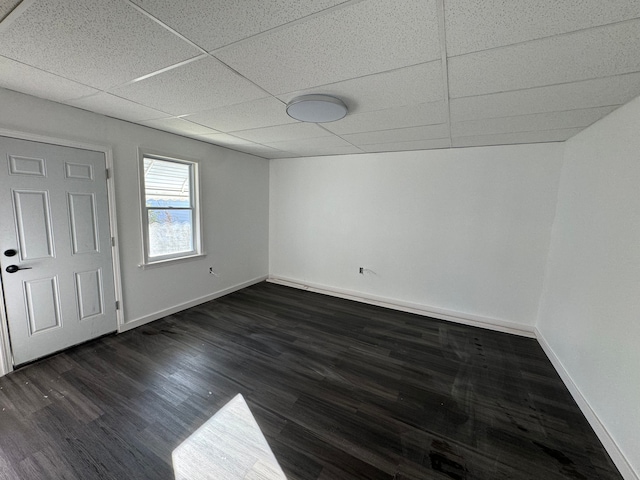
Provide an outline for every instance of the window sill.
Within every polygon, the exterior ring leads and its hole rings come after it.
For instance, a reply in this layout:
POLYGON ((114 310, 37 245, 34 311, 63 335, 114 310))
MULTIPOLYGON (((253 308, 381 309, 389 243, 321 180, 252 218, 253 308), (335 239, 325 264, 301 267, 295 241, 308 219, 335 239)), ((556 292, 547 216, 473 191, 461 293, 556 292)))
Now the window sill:
POLYGON ((177 263, 185 262, 200 259, 205 257, 207 253, 203 252, 197 254, 175 258, 168 259, 162 260, 146 263, 139 264, 137 268, 144 269, 153 268, 157 267, 166 266, 177 263))

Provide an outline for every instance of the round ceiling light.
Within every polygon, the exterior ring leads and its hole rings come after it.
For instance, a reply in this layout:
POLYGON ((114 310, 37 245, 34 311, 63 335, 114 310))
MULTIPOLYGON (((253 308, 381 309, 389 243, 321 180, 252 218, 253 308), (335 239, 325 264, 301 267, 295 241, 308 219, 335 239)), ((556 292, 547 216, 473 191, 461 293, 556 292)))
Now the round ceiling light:
POLYGON ((339 120, 346 116, 348 110, 343 101, 335 97, 324 95, 315 94, 313 95, 306 95, 294 98, 287 105, 286 111, 289 116, 299 121, 315 123, 324 123, 339 120))

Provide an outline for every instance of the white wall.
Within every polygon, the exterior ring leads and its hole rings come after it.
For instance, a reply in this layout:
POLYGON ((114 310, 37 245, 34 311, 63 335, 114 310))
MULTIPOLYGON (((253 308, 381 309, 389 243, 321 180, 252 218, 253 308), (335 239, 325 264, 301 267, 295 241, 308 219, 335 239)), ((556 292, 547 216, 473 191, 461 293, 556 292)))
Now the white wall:
POLYGON ((634 469, 636 478, 640 477, 640 98, 622 107, 567 142, 548 263, 537 328, 552 357, 568 376, 634 469))
POLYGON ((532 331, 536 318, 554 212, 563 148, 562 144, 528 145, 272 160, 270 186, 270 275, 298 283, 417 308, 532 331), (376 273, 358 274, 360 265, 376 273))
POLYGON ((267 160, 178 136, 14 92, 0 89, 0 128, 33 133, 82 142, 110 146, 113 152, 120 254, 124 295, 123 302, 125 319, 131 326, 160 316, 165 312, 245 283, 268 275, 268 208, 269 168, 267 160), (137 150, 139 146, 200 161, 205 258, 172 265, 143 270, 137 267, 142 258, 137 161, 137 150), (210 266, 219 274, 218 278, 207 274, 210 266))

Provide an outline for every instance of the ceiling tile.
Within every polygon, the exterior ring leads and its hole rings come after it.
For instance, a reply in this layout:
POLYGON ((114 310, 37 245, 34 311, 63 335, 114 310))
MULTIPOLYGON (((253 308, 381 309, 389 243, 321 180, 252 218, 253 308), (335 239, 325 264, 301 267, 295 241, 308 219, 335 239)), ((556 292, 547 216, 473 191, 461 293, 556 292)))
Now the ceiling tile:
POLYGON ((216 56, 246 77, 260 85, 272 94, 280 94, 435 60, 441 56, 438 33, 438 20, 435 0, 407 0, 400 2, 384 0, 369 0, 353 4, 334 12, 229 46, 215 52, 216 56))
POLYGON ((334 155, 342 155, 363 153, 363 151, 355 146, 350 145, 348 146, 302 146, 295 150, 286 152, 297 157, 321 156, 334 155))
POLYGON ((640 17, 640 2, 633 0, 604 1, 600 0, 535 0, 485 0, 478 2, 463 0, 446 0, 445 5, 445 15, 447 38, 447 52, 451 56, 513 44, 640 17))
POLYGON ((439 124, 437 125, 431 125, 380 131, 376 131, 344 135, 343 138, 353 144, 359 146, 372 144, 391 143, 395 143, 436 139, 449 138, 449 129, 447 124, 439 124))
POLYGON ((345 0, 287 0, 271 1, 257 0, 231 1, 191 0, 131 0, 136 4, 155 17, 204 49, 209 51, 323 10, 345 2, 345 0))
POLYGON ((421 150, 448 148, 451 146, 449 138, 445 138, 441 139, 423 140, 406 142, 386 143, 364 145, 360 148, 367 153, 369 153, 400 151, 421 150))
POLYGON ((263 145, 253 144, 246 144, 242 145, 224 146, 233 150, 234 150, 254 155, 266 158, 271 158, 271 156, 281 154, 278 150, 263 145))
POLYGON ((273 143, 283 141, 331 136, 333 135, 315 124, 298 122, 298 123, 248 130, 234 132, 233 135, 242 138, 258 143, 273 143))
POLYGON ((362 153, 362 150, 352 145, 348 142, 336 136, 316 138, 269 143, 268 146, 276 149, 300 156, 332 155, 343 154, 362 153))
POLYGON ((509 133, 503 134, 460 137, 452 139, 453 147, 482 146, 533 143, 557 142, 566 140, 571 137, 580 132, 583 128, 572 128, 568 129, 531 132, 509 133))
POLYGON ((98 90, 92 88, 18 62, 0 56, 0 87, 14 90, 31 95, 40 97, 59 102, 70 99, 90 95, 98 92, 98 90))
POLYGON ((264 154, 264 158, 270 159, 291 158, 295 158, 300 157, 300 155, 295 153, 274 150, 273 152, 268 152, 264 154))
POLYGON ((444 99, 442 68, 441 60, 430 62, 400 69, 362 77, 280 95, 280 99, 287 103, 292 99, 301 95, 322 93, 339 97, 345 102, 351 114, 359 113, 421 103, 440 101, 444 99))
POLYGON ((436 102, 388 109, 352 115, 348 115, 341 120, 334 122, 324 124, 324 128, 330 131, 340 135, 417 126, 444 123, 447 116, 444 102, 436 102))
POLYGON ((286 114, 286 107, 283 102, 273 97, 264 98, 243 103, 214 109, 185 117, 191 121, 225 132, 245 130, 291 123, 297 122, 286 114))
POLYGON ((2 21, 17 5, 21 3, 22 0, 2 0, 4 1, 0 1, 0 21, 2 21))
POLYGON ((147 126, 174 133, 188 135, 202 135, 216 133, 220 133, 214 130, 180 118, 171 117, 173 118, 165 118, 145 121, 140 123, 147 126))
POLYGON ((454 98, 576 81, 640 71, 640 19, 604 27, 600 27, 579 32, 481 52, 455 57, 448 59, 450 96, 454 98))
POLYGON ((200 139, 217 144, 223 146, 227 146, 231 147, 237 145, 245 145, 255 143, 248 140, 239 138, 225 133, 216 133, 212 134, 197 135, 200 139))
POLYGON ((578 109, 592 107, 621 105, 640 95, 640 73, 628 74, 565 84, 549 86, 478 96, 460 98, 451 100, 450 106, 452 122, 488 118, 513 116, 527 114, 578 109))
POLYGON ((126 2, 113 0, 49 0, 40 2, 35 2, 8 26, 0 30, 0 55, 19 61, 99 89, 104 89, 130 80, 198 55, 199 51, 137 11, 126 2))
POLYGON ((134 122, 160 118, 168 116, 165 112, 160 112, 115 96, 105 93, 100 93, 91 96, 64 102, 69 105, 109 116, 134 122))
POLYGON ((267 96, 265 92, 237 74, 215 59, 210 57, 206 57, 158 74, 134 83, 117 88, 111 92, 117 95, 147 106, 168 112, 174 115, 184 115, 214 108, 243 102, 267 96))
POLYGON ((457 137, 534 131, 580 127, 586 127, 618 108, 614 106, 600 107, 559 112, 542 113, 509 117, 475 120, 453 123, 451 127, 453 136, 457 137))
POLYGON ((328 137, 311 138, 274 142, 267 142, 266 145, 279 150, 286 151, 299 151, 310 148, 332 148, 353 147, 350 143, 337 136, 333 135, 328 137))

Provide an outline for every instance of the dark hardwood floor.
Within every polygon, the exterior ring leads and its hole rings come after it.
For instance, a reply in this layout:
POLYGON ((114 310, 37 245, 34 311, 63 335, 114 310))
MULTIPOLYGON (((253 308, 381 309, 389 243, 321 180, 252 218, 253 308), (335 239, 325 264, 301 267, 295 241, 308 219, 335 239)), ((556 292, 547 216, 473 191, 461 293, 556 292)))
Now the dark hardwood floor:
POLYGON ((612 462, 535 340, 445 322, 275 285, 262 283, 120 335, 105 337, 34 363, 0 379, 0 479, 172 479, 171 451, 235 395, 242 392, 288 479, 461 479, 621 479, 612 462))

